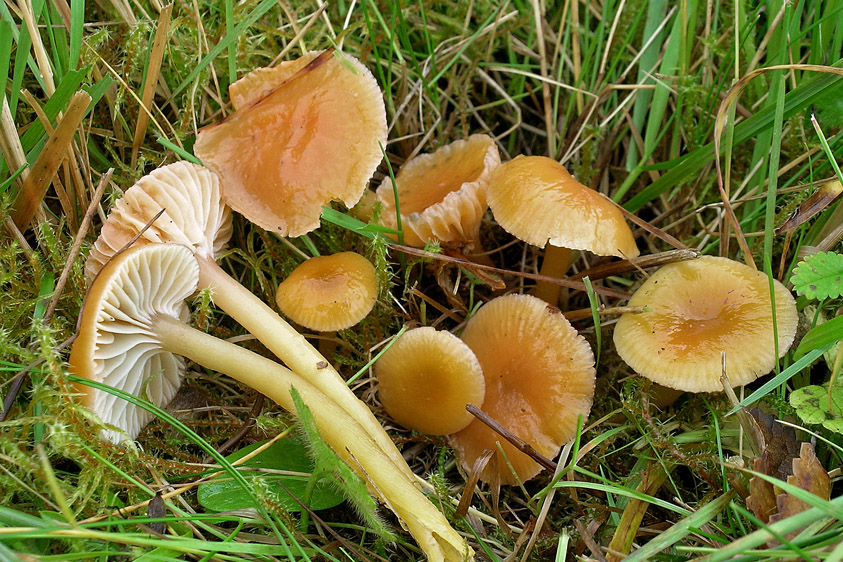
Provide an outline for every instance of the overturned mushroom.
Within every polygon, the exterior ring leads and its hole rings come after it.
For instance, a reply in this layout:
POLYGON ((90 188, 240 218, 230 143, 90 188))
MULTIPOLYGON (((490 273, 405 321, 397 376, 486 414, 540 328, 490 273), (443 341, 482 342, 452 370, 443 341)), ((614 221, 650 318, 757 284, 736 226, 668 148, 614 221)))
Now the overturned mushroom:
MULTIPOLYGON (((198 263, 185 246, 164 244, 133 248, 117 257, 104 267, 90 288, 82 313, 80 333, 74 343, 70 359, 70 371, 79 376, 105 381, 128 362, 141 363, 163 356, 182 355, 208 368, 224 373, 270 397, 290 412, 296 412, 289 390, 296 388, 311 411, 323 438, 348 465, 367 480, 371 488, 406 525, 430 560, 456 562, 471 558, 471 550, 466 543, 450 526, 445 518, 421 493, 410 475, 397 468, 346 412, 311 384, 284 367, 250 351, 187 326, 181 321, 184 310, 183 301, 197 289, 200 273, 198 263)), ((161 362, 153 361, 152 366, 129 372, 137 376, 150 376, 161 362)), ((101 413, 98 391, 94 391, 85 400, 101 413)), ((146 381, 136 380, 123 387, 140 389, 146 381)), ((117 426, 119 420, 109 418, 117 426)))
POLYGON ((339 374, 319 352, 273 310, 221 269, 215 261, 215 252, 225 246, 231 231, 231 213, 220 200, 219 178, 206 168, 186 162, 178 162, 153 171, 127 190, 122 198, 117 201, 107 219, 86 263, 86 272, 91 279, 114 254, 141 232, 146 225, 150 225, 135 243, 142 244, 173 242, 185 245, 193 251, 199 264, 201 288, 211 288, 216 304, 256 337, 297 374, 314 385, 336 402, 357 421, 399 468, 410 473, 402 456, 366 405, 356 397, 339 374))

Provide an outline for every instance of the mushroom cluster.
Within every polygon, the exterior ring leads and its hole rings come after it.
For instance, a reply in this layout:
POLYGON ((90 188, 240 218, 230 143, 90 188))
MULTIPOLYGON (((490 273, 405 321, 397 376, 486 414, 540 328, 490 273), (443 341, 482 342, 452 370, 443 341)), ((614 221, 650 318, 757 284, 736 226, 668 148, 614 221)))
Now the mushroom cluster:
MULTIPOLYGON (((421 493, 405 460, 367 406, 354 395, 334 367, 307 340, 267 305, 221 269, 214 259, 231 235, 230 205, 260 226, 285 235, 301 235, 318 226, 322 205, 338 198, 350 207, 359 199, 381 158, 381 147, 387 138, 382 96, 370 72, 361 64, 347 55, 341 61, 330 51, 308 55, 272 71, 256 71, 230 88, 237 111, 225 121, 201 131, 195 150, 212 169, 180 161, 160 168, 131 186, 113 207, 85 266, 92 283, 90 302, 103 301, 106 312, 87 304, 83 314, 106 322, 89 329, 72 353, 74 370, 81 370, 87 361, 100 363, 107 378, 124 360, 147 364, 142 373, 172 372, 157 382, 132 382, 124 389, 139 392, 149 385, 165 386, 162 401, 178 387, 179 354, 229 375, 265 393, 290 410, 289 388, 294 385, 313 412, 322 434, 339 455, 369 483, 373 492, 401 518, 430 560, 459 561, 472 557, 471 549, 421 493), (203 338, 172 319, 185 315, 183 300, 197 288, 211 289, 215 304, 248 330, 286 365, 244 355, 246 350, 205 340, 205 347, 192 347, 203 338), (141 321, 134 316, 133 302, 154 304, 155 299, 141 292, 141 287, 170 286, 163 279, 178 268, 180 276, 197 280, 192 287, 165 299, 165 311, 140 311, 141 321), (129 338, 100 359, 90 359, 90 353, 105 353, 103 344, 129 328, 140 328, 141 336, 129 338), (141 264, 153 259, 184 260, 186 252, 192 265, 181 268, 171 264, 158 273, 141 264), (131 282, 110 273, 128 269, 131 282), (96 297, 118 286, 116 297, 96 297), (166 247, 167 258, 148 257, 166 247), (170 334, 159 339, 150 326, 170 334), (228 354, 234 362, 227 362, 219 353, 228 354), (326 153, 337 155, 326 162, 326 153), (139 248, 124 251, 132 243, 139 248)), ((104 436, 117 442, 125 434, 134 439, 146 419, 145 414, 134 412, 131 421, 107 418, 114 430, 104 436)))
MULTIPOLYGON (((380 206, 380 220, 413 247, 436 241, 478 261, 484 261, 479 227, 488 208, 503 230, 526 243, 545 248, 541 274, 558 279, 566 274, 572 249, 631 260, 639 254, 634 235, 614 202, 577 181, 559 162, 546 157, 518 156, 502 164, 495 138, 479 133, 408 160, 393 178, 385 177, 375 193, 366 189, 381 160, 388 136, 382 93, 369 70, 354 58, 329 49, 250 73, 229 87, 233 114, 199 132, 194 150, 204 165, 176 161, 143 177, 115 203, 85 264, 90 285, 70 359, 70 371, 164 405, 176 394, 187 359, 240 381, 294 412, 291 390, 296 389, 312 412, 324 439, 409 529, 430 561, 454 562, 471 559, 474 552, 421 491, 403 456, 367 405, 356 397, 335 367, 284 318, 224 271, 216 261, 232 236, 232 208, 258 226, 281 236, 301 236, 319 227, 322 207, 338 200, 350 208, 368 194, 364 207, 380 206), (186 299, 200 289, 210 289, 215 304, 267 347, 277 362, 189 327, 186 299)), ((481 458, 492 458, 479 475, 483 481, 515 485, 537 476, 542 466, 465 409, 470 403, 542 456, 554 458, 590 412, 595 388, 595 357, 589 345, 557 308, 559 285, 539 282, 535 295, 515 294, 491 298, 471 315, 459 336, 426 326, 403 333, 374 365, 380 401, 391 418, 410 429, 429 435, 446 435, 463 469, 472 470, 481 458)), ((724 367, 731 385, 745 384, 770 371, 792 343, 796 328, 796 305, 787 288, 757 271, 726 258, 705 257, 663 267, 642 284, 628 304, 647 311, 623 314, 613 331, 619 356, 639 373, 660 384, 684 391, 718 391, 724 367)), ((378 276, 370 261, 357 253, 308 258, 276 290, 277 309, 294 324, 319 332, 347 329, 362 321, 377 303, 378 276)), ((116 397, 80 386, 81 400, 105 422, 104 438, 115 442, 136 437, 150 416, 142 409, 115 406, 116 397)))
POLYGON ((591 348, 557 309, 530 295, 509 295, 490 300, 469 320, 459 340, 449 333, 423 328, 408 331, 382 356, 375 367, 382 403, 392 417, 406 427, 430 434, 447 434, 464 468, 468 471, 487 450, 495 452, 496 462, 490 463, 480 476, 482 480, 513 484, 529 480, 539 473, 541 466, 478 420, 466 414, 466 405, 482 406, 486 413, 544 456, 554 457, 562 445, 574 438, 579 417, 587 418, 592 403, 595 380, 594 358, 591 348))

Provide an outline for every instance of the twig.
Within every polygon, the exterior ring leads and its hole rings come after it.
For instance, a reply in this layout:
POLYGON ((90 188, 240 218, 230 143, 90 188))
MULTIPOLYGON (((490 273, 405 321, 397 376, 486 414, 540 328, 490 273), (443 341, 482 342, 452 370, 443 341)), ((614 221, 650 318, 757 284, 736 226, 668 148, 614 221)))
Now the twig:
POLYGON ((509 430, 473 404, 466 404, 466 410, 491 429, 503 437, 510 443, 520 451, 528 456, 543 467, 551 471, 556 472, 557 464, 537 451, 528 443, 514 434, 509 430))
MULTIPOLYGON (((404 253, 426 258, 456 263, 467 267, 490 271, 503 275, 511 275, 558 285, 581 291, 586 291, 585 285, 580 281, 574 281, 523 272, 502 269, 492 266, 488 266, 446 255, 433 253, 402 245, 390 243, 390 247, 404 253)), ((626 292, 598 286, 593 286, 594 293, 621 299, 629 299, 632 295, 626 292)))
POLYGON ((109 168, 109 170, 102 176, 77 233, 63 269, 56 284, 55 290, 46 310, 43 320, 45 324, 49 322, 55 310, 83 241, 86 235, 103 194, 114 170, 113 168, 109 168))

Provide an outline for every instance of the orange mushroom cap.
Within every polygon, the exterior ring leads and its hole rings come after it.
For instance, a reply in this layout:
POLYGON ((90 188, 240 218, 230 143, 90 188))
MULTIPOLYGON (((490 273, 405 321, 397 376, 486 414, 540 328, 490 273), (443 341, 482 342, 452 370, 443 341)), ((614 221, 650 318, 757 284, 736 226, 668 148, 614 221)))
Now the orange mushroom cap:
POLYGON ((438 331, 431 327, 423 327, 407 331, 397 339, 375 364, 374 369, 378 382, 378 392, 383 405, 392 418, 405 427, 431 435, 445 435, 456 432, 466 427, 474 418, 466 409, 467 404, 482 405, 485 391, 485 382, 479 362, 470 348, 450 332, 438 331))
POLYGON ((230 86, 230 95, 236 111, 223 121, 200 130, 194 148, 196 155, 222 178, 224 199, 231 207, 259 226, 285 236, 299 236, 318 228, 322 206, 338 199, 350 208, 358 201, 381 160, 387 136, 386 118, 382 94, 373 76, 359 61, 348 55, 326 51, 307 53, 297 60, 281 63, 277 67, 256 70, 230 86))
POLYGON ((507 232, 532 245, 543 247, 547 244, 577 250, 586 250, 599 255, 630 258, 640 255, 632 233, 623 216, 614 203, 598 192, 580 183, 557 161, 543 156, 519 156, 497 168, 491 176, 487 195, 489 204, 496 220, 507 232))
MULTIPOLYGON (((594 357, 590 346, 576 331, 559 311, 538 298, 528 295, 510 295, 490 300, 469 320, 462 335, 463 341, 474 351, 483 370, 486 386, 483 411, 548 458, 555 457, 562 445, 574 437, 579 416, 587 417, 593 400, 595 380, 594 357)), ((477 419, 449 438, 464 468, 469 469, 486 448, 497 451, 496 442, 500 443, 521 482, 532 478, 541 470, 540 466, 477 419)), ((500 456, 496 462, 502 484, 515 484, 516 480, 500 456)), ((487 466, 481 476, 484 481, 492 481, 491 467, 487 466)))
MULTIPOLYGON (((721 392, 722 352, 726 352, 726 370, 730 383, 734 386, 746 384, 773 369, 776 359, 773 331, 773 318, 768 276, 744 264, 722 257, 704 256, 697 259, 674 263, 664 266, 647 279, 629 301, 629 306, 647 306, 652 311, 640 313, 628 313, 621 316, 614 330, 614 342, 620 357, 638 373, 664 386, 690 392, 721 392)), ((775 303, 779 356, 784 355, 794 340, 798 318, 795 302, 789 291, 779 281, 774 281, 775 303)))
MULTIPOLYGON (((429 154, 422 154, 405 163, 395 177, 405 243, 415 247, 423 247, 428 241, 453 242, 472 242, 478 239, 481 221, 487 207, 486 195, 489 173, 500 164, 500 157, 494 141, 489 135, 475 134, 464 140, 458 140, 429 154)), ((381 218, 386 226, 397 229, 394 188, 391 178, 386 177, 377 190, 377 195, 382 204, 381 218)))
POLYGON ((326 332, 349 328, 364 319, 372 309, 377 299, 378 283, 375 267, 364 257, 354 252, 343 252, 335 254, 310 258, 300 265, 279 285, 276 294, 276 301, 281 311, 294 322, 313 330, 326 332))

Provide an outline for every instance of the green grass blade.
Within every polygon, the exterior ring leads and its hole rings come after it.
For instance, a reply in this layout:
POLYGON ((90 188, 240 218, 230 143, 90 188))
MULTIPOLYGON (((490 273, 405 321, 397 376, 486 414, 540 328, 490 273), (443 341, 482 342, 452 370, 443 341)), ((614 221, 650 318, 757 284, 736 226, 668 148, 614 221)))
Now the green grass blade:
POLYGON ((276 0, 262 0, 251 12, 247 14, 237 26, 235 26, 231 33, 227 33, 194 68, 182 82, 173 90, 172 95, 174 97, 186 89, 215 58, 220 55, 223 51, 236 42, 238 37, 250 26, 277 4, 276 0))
POLYGON ((83 33, 83 26, 85 22, 85 0, 70 0, 71 18, 70 38, 69 47, 69 70, 76 70, 80 61, 81 49, 83 33))
POLYGON ((735 492, 730 491, 698 509, 692 514, 679 521, 650 541, 643 547, 637 550, 625 558, 625 562, 645 562, 651 560, 660 552, 670 547, 714 518, 728 506, 735 492))
MULTIPOLYGON (((714 154, 713 141, 687 155, 665 163, 661 168, 669 170, 658 179, 626 202, 623 207, 632 212, 637 211, 655 198, 669 190, 695 177, 704 166, 712 161, 714 154)), ((782 115, 785 120, 809 105, 814 97, 839 87, 843 81, 840 77, 830 74, 821 74, 805 81, 785 96, 782 115)), ((741 143, 755 137, 772 126, 776 108, 772 106, 762 109, 746 120, 735 126, 735 143, 741 143)), ((843 68, 843 60, 838 60, 834 66, 843 68)))

